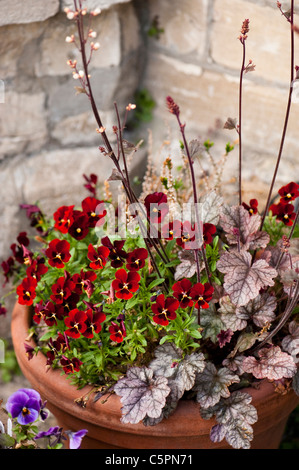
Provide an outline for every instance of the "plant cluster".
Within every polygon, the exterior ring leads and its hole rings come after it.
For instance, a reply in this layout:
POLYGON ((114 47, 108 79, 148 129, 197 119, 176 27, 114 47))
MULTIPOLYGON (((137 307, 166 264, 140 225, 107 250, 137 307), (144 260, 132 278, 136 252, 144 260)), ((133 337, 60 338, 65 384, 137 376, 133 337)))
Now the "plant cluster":
MULTIPOLYGON (((202 417, 208 419, 215 415, 218 424, 211 428, 211 438, 215 443, 225 438, 233 448, 249 448, 253 435, 252 425, 257 421, 257 413, 244 386, 258 386, 261 380, 270 380, 279 391, 293 388, 299 396, 299 375, 297 371, 299 334, 298 302, 299 296, 298 215, 299 184, 293 181, 278 189, 277 201, 270 203, 276 176, 275 172, 264 212, 259 212, 258 200, 242 201, 242 130, 241 126, 242 90, 240 86, 239 120, 228 118, 224 128, 235 130, 239 137, 239 204, 227 205, 217 186, 203 192, 207 176, 197 177, 194 169, 198 156, 206 151, 217 169, 210 152, 212 144, 187 139, 179 105, 170 97, 166 97, 166 106, 177 121, 181 136, 182 167, 175 176, 171 157, 165 160, 161 174, 155 172, 150 160, 140 196, 136 196, 129 179, 129 163, 138 148, 123 138, 127 117, 136 106, 129 104, 122 123, 115 104, 117 123, 113 128, 116 144, 110 143, 93 98, 89 72, 88 39, 96 37, 89 24, 85 34, 84 18, 88 15, 80 0, 74 0, 74 10, 66 9, 67 16, 77 24, 82 71, 74 61, 69 63, 76 79, 89 100, 103 141, 100 151, 104 158, 110 158, 115 166, 103 189, 99 186, 97 174, 84 175, 87 195, 79 206, 60 206, 49 219, 36 204, 24 206, 32 225, 39 232, 35 238, 39 245, 32 249, 26 232, 20 233, 9 257, 2 265, 6 280, 14 279, 18 302, 32 309, 33 323, 29 333, 36 338, 36 347, 24 344, 30 361, 39 350, 45 354, 45 366, 61 369, 78 388, 90 384, 97 400, 109 391, 122 397, 122 422, 154 425, 174 412, 180 399, 190 398, 199 403, 202 417), (116 205, 108 189, 112 181, 122 182, 121 198, 116 205)), ((255 69, 251 62, 245 65, 245 46, 249 30, 249 20, 244 20, 240 38, 243 50, 240 85, 245 74, 255 69)), ((293 24, 293 2, 291 12, 286 18, 293 24)), ((225 157, 234 149, 227 143, 225 157)), ((91 42, 90 54, 98 48, 91 42)), ((68 42, 77 43, 73 36, 68 42)), ((89 18, 100 12, 94 10, 89 18)), ((281 159, 281 148, 276 169, 281 159)), ((288 112, 283 137, 284 142, 288 112)))
POLYGON ((39 447, 40 439, 46 440, 46 449, 59 449, 63 447, 63 441, 69 439, 69 449, 76 449, 80 448, 82 440, 88 431, 84 429, 76 432, 65 431, 57 426, 51 427, 46 431, 39 431, 38 422, 43 422, 48 418, 49 414, 46 408, 46 402, 43 403, 38 392, 34 389, 22 388, 10 395, 4 408, 1 407, 0 410, 7 415, 6 423, 0 422, 0 449, 36 449, 44 447, 39 447))

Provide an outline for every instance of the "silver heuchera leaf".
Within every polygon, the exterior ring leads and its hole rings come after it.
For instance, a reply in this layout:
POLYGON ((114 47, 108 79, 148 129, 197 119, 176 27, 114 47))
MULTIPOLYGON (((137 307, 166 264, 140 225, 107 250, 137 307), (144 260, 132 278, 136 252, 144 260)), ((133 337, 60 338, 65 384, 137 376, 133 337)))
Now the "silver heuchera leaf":
POLYGON ((293 378, 292 383, 292 387, 294 390, 297 396, 298 395, 299 397, 299 368, 293 378))
POLYGON ((262 349, 258 352, 259 360, 252 356, 246 357, 243 362, 243 368, 245 372, 252 373, 254 377, 261 379, 266 378, 270 380, 279 380, 283 378, 291 378, 295 375, 297 368, 293 358, 289 354, 282 352, 279 346, 273 346, 275 347, 265 348, 262 349))
POLYGON ((247 325, 248 315, 239 313, 237 308, 231 301, 229 296, 225 296, 220 299, 220 307, 217 312, 220 314, 220 318, 224 325, 224 329, 229 329, 234 332, 240 330, 244 329, 247 325))
POLYGON ((273 322, 276 316, 275 312, 277 304, 276 298, 268 293, 263 293, 258 295, 255 299, 250 300, 247 305, 237 308, 237 315, 242 315, 244 319, 246 316, 248 320, 252 318, 253 322, 259 327, 262 328, 269 323, 273 322))
POLYGON ((201 221, 204 223, 210 223, 216 225, 218 224, 220 216, 220 211, 223 204, 223 198, 214 190, 202 196, 204 197, 200 200, 200 211, 201 221))
POLYGON ((283 349, 290 354, 293 358, 295 363, 299 363, 299 325, 296 321, 292 321, 289 325, 289 330, 290 334, 284 337, 281 344, 283 349))
POLYGON ((205 410, 201 410, 201 414, 204 419, 210 419, 214 414, 218 424, 212 428, 210 436, 213 442, 218 442, 224 437, 231 446, 236 449, 249 449, 253 436, 253 430, 252 425, 258 420, 257 412, 254 406, 251 405, 252 397, 248 394, 237 391, 232 393, 230 397, 226 399, 221 399, 219 403, 212 407, 205 410))
POLYGON ((256 261, 251 265, 252 261, 251 254, 243 250, 239 252, 237 251, 226 252, 222 254, 220 259, 217 263, 217 267, 219 271, 225 273, 224 280, 224 287, 232 302, 238 307, 244 306, 251 300, 258 296, 260 289, 265 287, 274 285, 273 279, 278 275, 275 269, 270 267, 266 261, 260 259, 256 261))
POLYGON ((221 397, 226 398, 230 396, 230 392, 228 387, 233 383, 238 383, 240 380, 238 376, 234 374, 228 369, 224 367, 217 370, 213 363, 209 362, 206 366, 203 372, 197 376, 195 387, 192 389, 198 393, 196 399, 200 404, 204 408, 208 408, 215 405, 219 401, 221 397))
POLYGON ((250 215, 248 211, 242 206, 235 206, 223 205, 221 209, 220 219, 222 228, 225 232, 229 243, 233 245, 239 245, 243 250, 251 249, 264 248, 268 245, 270 238, 266 232, 259 232, 261 218, 259 214, 250 215))
POLYGON ((203 329, 202 334, 203 339, 210 339, 213 343, 217 343, 217 336, 221 331, 226 329, 223 322, 214 305, 212 304, 206 309, 202 309, 201 314, 200 321, 200 325, 203 329))
MULTIPOLYGON (((176 267, 175 274, 175 280, 177 281, 184 278, 191 278, 197 271, 197 265, 195 259, 193 250, 183 250, 179 252, 178 256, 181 261, 181 263, 176 267)), ((200 262, 200 270, 202 270, 204 266, 202 262, 200 262)))
POLYGON ((205 364, 204 354, 200 353, 193 353, 184 357, 182 355, 182 351, 171 343, 165 343, 165 344, 158 346, 155 351, 155 359, 148 366, 154 371, 154 375, 158 377, 163 376, 168 378, 168 383, 172 390, 175 390, 180 399, 184 392, 190 390, 193 386, 195 382, 196 373, 200 373, 204 370, 205 364))
POLYGON ((133 367, 128 370, 126 377, 122 378, 115 384, 114 389, 115 393, 121 397, 122 407, 122 416, 121 421, 124 423, 136 424, 148 415, 151 418, 158 418, 166 402, 166 397, 170 394, 170 389, 167 384, 167 377, 161 377, 153 378, 153 370, 145 367, 141 368, 133 367))

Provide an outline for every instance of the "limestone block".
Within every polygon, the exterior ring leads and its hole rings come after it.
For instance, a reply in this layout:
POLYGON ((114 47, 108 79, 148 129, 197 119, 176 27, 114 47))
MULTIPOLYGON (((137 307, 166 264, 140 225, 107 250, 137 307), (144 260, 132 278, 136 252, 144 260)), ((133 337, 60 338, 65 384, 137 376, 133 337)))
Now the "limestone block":
MULTIPOLYGON (((77 37, 77 30, 73 21, 69 21, 63 13, 49 22, 41 41, 40 45, 41 55, 41 60, 35 63, 35 72, 38 77, 47 75, 54 76, 72 74, 72 71, 67 64, 68 59, 77 59, 78 63, 78 69, 82 68, 80 53, 74 45, 65 42, 65 38, 73 34, 77 37)), ((99 50, 93 52, 90 69, 102 67, 111 67, 119 65, 121 58, 120 24, 118 14, 116 10, 105 11, 93 19, 91 28, 97 33, 97 37, 89 41, 86 47, 88 58, 90 53, 90 41, 99 42, 100 46, 99 50)))
POLYGON ((159 27, 165 30, 160 36, 158 44, 164 49, 168 50, 172 53, 182 55, 193 54, 197 57, 203 56, 205 45, 207 22, 207 16, 208 0, 165 0, 162 2, 158 0, 150 0, 148 3, 151 20, 158 16, 159 23, 159 27))
POLYGON ((3 80, 13 77, 17 74, 18 68, 18 64, 23 54, 24 50, 27 46, 29 42, 37 40, 43 32, 43 27, 44 23, 38 23, 25 24, 21 26, 19 25, 0 26, 0 47, 1 65, 0 78, 3 80))
POLYGON ((8 2, 5 0, 0 0, 0 9, 1 13, 0 22, 0 26, 12 24, 17 24, 30 23, 39 21, 43 21, 50 17, 54 16, 59 10, 59 0, 47 0, 46 2, 43 0, 11 0, 8 2))
MULTIPOLYGON (((246 43, 247 64, 250 58, 256 66, 254 74, 255 78, 260 77, 271 82, 279 82, 288 83, 290 78, 290 28, 288 22, 282 16, 279 10, 244 0, 235 0, 233 3, 229 0, 216 0, 214 6, 211 40, 211 55, 212 59, 215 63, 229 68, 233 70, 240 70, 242 58, 242 46, 238 39, 242 23, 246 18, 250 19, 250 29, 246 43)), ((299 51, 297 47, 295 58, 295 63, 299 62, 299 51)), ((297 35, 295 39, 298 46, 299 43, 297 35)))
MULTIPOLYGON (((117 4, 126 3, 132 0, 88 0, 85 2, 85 6, 89 9, 87 10, 92 10, 98 7, 102 9, 103 10, 108 9, 113 6, 117 4)), ((72 9, 74 5, 73 0, 62 0, 62 8, 68 7, 72 9)))
MULTIPOLYGON (((184 70, 184 63, 172 60, 160 54, 152 53, 149 57, 145 86, 151 93, 157 104, 154 113, 153 131, 156 154, 163 140, 170 130, 173 143, 177 142, 181 137, 175 118, 166 110, 165 101, 166 96, 170 95, 177 103, 181 110, 181 120, 186 123, 186 132, 188 139, 199 138, 203 141, 208 138, 219 140, 224 150, 225 141, 235 142, 238 136, 236 132, 223 129, 223 125, 228 117, 236 118, 238 114, 238 79, 225 74, 205 70, 200 73, 200 69, 187 66, 184 70)), ((268 183, 271 179, 279 147, 284 120, 288 93, 287 89, 278 89, 274 87, 260 85, 246 79, 244 83, 243 106, 243 143, 247 150, 244 154, 244 178, 250 178, 253 174, 268 183)), ((284 151, 284 158, 281 167, 281 173, 285 181, 293 177, 298 161, 296 156, 298 152, 297 129, 299 104, 295 104, 292 109, 284 151)), ((229 168, 234 176, 236 167, 232 165, 230 160, 229 168)), ((169 151, 171 155, 175 155, 177 148, 171 147, 169 151)))
MULTIPOLYGON (((93 115, 91 112, 87 111, 87 112, 72 116, 67 117, 55 125, 51 133, 52 137, 62 145, 64 146, 79 145, 100 145, 101 143, 99 135, 96 131, 97 124, 93 115)), ((113 111, 109 111, 107 112, 102 112, 101 117, 103 124, 106 128, 111 130, 115 122, 115 116, 113 111)))
POLYGON ((9 154, 16 150, 15 146, 19 147, 26 144, 26 151, 33 151, 38 149, 47 141, 47 128, 45 110, 45 95, 42 93, 30 94, 7 91, 5 94, 5 103, 1 104, 0 125, 0 133, 4 140, 5 152, 9 154))

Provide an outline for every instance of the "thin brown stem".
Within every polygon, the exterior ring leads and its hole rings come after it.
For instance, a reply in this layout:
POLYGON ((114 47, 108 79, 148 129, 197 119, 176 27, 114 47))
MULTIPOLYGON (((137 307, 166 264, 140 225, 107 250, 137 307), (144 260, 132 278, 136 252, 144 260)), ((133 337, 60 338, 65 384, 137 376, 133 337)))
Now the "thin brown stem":
POLYGON ((265 220, 267 214, 269 209, 272 194, 278 171, 281 160, 287 130, 290 113, 291 106, 292 102, 293 82, 294 78, 294 26, 294 0, 292 0, 291 3, 290 16, 288 19, 291 25, 291 62, 290 66, 291 70, 290 77, 290 84, 288 100, 285 118, 280 145, 279 151, 269 192, 267 200, 265 209, 263 214, 261 223, 260 230, 262 230, 265 220))
POLYGON ((242 203, 242 97, 243 79, 245 63, 246 51, 245 43, 245 39, 243 39, 242 43, 243 49, 243 53, 242 64, 240 73, 239 88, 239 125, 238 129, 239 141, 239 177, 238 175, 239 181, 239 205, 243 204, 242 203))

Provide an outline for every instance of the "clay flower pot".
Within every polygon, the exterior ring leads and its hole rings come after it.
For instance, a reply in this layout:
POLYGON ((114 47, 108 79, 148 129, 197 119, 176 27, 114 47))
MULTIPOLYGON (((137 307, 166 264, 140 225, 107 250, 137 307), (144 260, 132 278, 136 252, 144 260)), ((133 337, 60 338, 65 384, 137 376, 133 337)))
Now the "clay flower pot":
MULTIPOLYGON (((158 425, 146 427, 142 423, 137 425, 122 424, 120 420, 121 416, 121 404, 118 396, 113 395, 103 404, 99 399, 95 404, 91 398, 84 409, 74 401, 89 392, 89 387, 79 390, 72 386, 69 380, 57 370, 45 370, 46 361, 41 351, 29 361, 25 353, 24 344, 27 337, 31 319, 29 309, 16 303, 12 316, 12 337, 15 351, 21 370, 31 384, 47 402, 47 407, 55 416, 60 426, 67 430, 76 431, 83 428, 88 429, 88 433, 83 439, 81 448, 98 449, 231 449, 224 439, 221 443, 212 443, 209 436, 211 427, 216 424, 214 420, 204 420, 200 417, 199 405, 191 401, 181 401, 175 413, 158 425)), ((256 407, 258 415, 258 421, 253 427, 255 437, 251 444, 251 449, 277 449, 280 443, 285 426, 289 415, 299 402, 299 399, 293 391, 283 395, 276 393, 272 384, 267 381, 263 381, 258 389, 249 388, 244 390, 253 397, 252 404, 256 407)))

